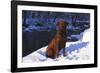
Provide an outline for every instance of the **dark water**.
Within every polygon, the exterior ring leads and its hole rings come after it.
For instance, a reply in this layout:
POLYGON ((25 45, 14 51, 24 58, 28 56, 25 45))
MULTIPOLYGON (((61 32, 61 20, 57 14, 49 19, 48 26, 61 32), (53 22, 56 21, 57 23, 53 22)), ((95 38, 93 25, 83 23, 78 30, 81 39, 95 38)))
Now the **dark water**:
POLYGON ((25 56, 34 51, 42 47, 47 45, 54 36, 56 33, 56 31, 34 31, 32 32, 23 32, 23 43, 22 41, 23 45, 23 56, 25 56))

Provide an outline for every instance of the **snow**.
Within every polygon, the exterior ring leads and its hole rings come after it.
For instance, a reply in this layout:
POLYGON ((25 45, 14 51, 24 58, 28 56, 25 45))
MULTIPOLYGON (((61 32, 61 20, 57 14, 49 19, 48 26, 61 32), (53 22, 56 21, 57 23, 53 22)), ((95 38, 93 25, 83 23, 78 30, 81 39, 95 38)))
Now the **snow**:
MULTIPOLYGON (((60 53, 60 56, 59 57, 55 59, 47 58, 45 55, 45 53, 47 46, 43 47, 36 51, 31 53, 32 54, 26 55, 28 56, 23 57, 23 63, 31 63, 38 62, 53 61, 66 61, 77 60, 81 60, 79 61, 84 60, 89 60, 90 59, 90 55, 89 50, 90 52, 89 43, 90 45, 90 40, 87 36, 90 34, 90 30, 88 30, 90 29, 86 30, 80 34, 81 35, 76 37, 80 38, 80 40, 75 42, 66 42, 66 46, 65 50, 67 55, 65 58, 63 55, 62 50, 58 53, 60 53)), ((74 36, 73 34, 72 36, 74 36)))

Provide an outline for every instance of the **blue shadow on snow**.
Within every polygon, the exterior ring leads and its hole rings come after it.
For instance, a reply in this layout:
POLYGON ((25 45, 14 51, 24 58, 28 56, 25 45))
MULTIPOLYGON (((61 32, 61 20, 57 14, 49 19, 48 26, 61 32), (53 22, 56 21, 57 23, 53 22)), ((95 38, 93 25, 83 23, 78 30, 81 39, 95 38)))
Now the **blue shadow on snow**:
POLYGON ((74 44, 68 45, 70 46, 66 48, 66 52, 69 52, 71 54, 72 51, 78 50, 84 47, 86 47, 89 42, 83 42, 81 43, 74 44))

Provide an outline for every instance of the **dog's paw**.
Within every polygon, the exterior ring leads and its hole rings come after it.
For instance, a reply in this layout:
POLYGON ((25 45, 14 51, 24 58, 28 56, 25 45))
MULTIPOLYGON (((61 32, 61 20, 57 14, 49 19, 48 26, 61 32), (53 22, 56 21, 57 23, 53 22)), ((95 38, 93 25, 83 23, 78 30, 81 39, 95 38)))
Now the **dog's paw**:
POLYGON ((64 57, 67 56, 67 53, 64 53, 63 55, 64 57))

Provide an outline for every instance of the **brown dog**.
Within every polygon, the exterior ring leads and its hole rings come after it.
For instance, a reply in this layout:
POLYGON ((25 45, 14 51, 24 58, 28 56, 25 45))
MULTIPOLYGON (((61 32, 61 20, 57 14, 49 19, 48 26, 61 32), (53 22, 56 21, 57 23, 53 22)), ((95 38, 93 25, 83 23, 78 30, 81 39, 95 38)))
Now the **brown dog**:
POLYGON ((57 33, 56 34, 49 44, 46 50, 46 56, 53 59, 58 58, 59 54, 59 52, 62 48, 63 50, 63 55, 66 56, 65 49, 65 47, 67 39, 67 34, 66 30, 67 22, 66 22, 62 20, 60 21, 58 21, 56 27, 57 25, 57 33))

